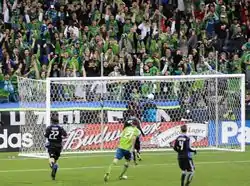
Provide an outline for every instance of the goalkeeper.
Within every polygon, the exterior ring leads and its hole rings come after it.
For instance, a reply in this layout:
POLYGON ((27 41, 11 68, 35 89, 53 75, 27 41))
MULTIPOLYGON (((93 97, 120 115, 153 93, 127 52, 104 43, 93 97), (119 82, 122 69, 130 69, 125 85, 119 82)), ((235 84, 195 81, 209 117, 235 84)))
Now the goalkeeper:
POLYGON ((118 160, 125 158, 126 162, 125 161, 124 167, 121 174, 120 173, 119 179, 127 179, 127 175, 126 177, 125 174, 129 166, 129 162, 131 161, 132 156, 131 152, 133 152, 136 139, 140 134, 140 130, 136 127, 137 125, 138 119, 134 117, 130 117, 125 123, 125 127, 121 135, 120 141, 117 149, 115 157, 112 163, 109 167, 107 172, 106 172, 104 176, 104 180, 106 183, 109 179, 111 173, 112 167, 116 165, 118 162, 118 160))

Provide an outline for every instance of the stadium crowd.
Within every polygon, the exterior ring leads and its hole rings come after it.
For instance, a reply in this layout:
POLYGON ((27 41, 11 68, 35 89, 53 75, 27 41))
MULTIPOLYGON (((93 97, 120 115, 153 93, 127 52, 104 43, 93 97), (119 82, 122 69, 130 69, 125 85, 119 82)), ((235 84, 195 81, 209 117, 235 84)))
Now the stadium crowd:
POLYGON ((250 56, 248 52, 250 48, 250 6, 248 0, 237 1, 221 0, 191 0, 158 0, 83 0, 79 1, 69 0, 2 0, 0 8, 1 15, 0 44, 0 97, 6 95, 13 101, 19 101, 16 92, 17 76, 21 76, 36 79, 44 79, 48 77, 63 77, 124 76, 132 76, 181 75, 200 74, 209 70, 216 70, 222 73, 250 73, 250 56))

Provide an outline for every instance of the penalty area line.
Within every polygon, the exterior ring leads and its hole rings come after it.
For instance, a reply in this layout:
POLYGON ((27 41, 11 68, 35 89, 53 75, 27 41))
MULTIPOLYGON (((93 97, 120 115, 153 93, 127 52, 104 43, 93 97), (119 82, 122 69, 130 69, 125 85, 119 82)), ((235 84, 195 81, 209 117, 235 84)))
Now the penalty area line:
MULTIPOLYGON (((219 164, 236 163, 250 163, 250 160, 241 160, 239 161, 206 161, 196 162, 195 165, 202 165, 219 164)), ((0 170, 0 173, 12 173, 29 172, 46 172, 50 170, 49 168, 47 169, 25 169, 7 170, 0 170)), ((60 168, 60 171, 65 171, 78 170, 95 169, 102 169, 107 168, 108 164, 107 166, 92 166, 74 167, 64 168, 60 168)), ((147 164, 137 165, 136 168, 151 167, 164 166, 168 167, 172 166, 176 166, 178 164, 176 163, 164 163, 162 164, 147 164)), ((122 166, 116 166, 113 168, 120 168, 124 166, 122 166)))

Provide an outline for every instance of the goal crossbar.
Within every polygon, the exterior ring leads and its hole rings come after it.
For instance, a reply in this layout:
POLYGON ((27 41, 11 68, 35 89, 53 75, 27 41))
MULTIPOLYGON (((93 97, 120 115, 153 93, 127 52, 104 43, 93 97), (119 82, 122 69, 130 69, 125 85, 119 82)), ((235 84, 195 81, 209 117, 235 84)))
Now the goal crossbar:
POLYGON ((71 78, 65 77, 55 78, 53 77, 47 78, 47 82, 48 80, 51 81, 100 81, 121 80, 150 80, 168 80, 175 79, 173 80, 186 79, 200 79, 227 78, 245 78, 245 74, 207 74, 205 75, 188 75, 182 76, 184 75, 170 76, 127 76, 109 77, 69 77, 71 78))

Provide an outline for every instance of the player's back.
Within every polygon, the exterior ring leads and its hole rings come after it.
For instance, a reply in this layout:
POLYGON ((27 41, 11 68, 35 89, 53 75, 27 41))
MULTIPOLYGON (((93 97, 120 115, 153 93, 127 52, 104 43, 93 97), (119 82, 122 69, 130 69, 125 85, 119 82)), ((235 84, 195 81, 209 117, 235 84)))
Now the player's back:
POLYGON ((45 136, 48 140, 50 144, 51 145, 56 146, 60 146, 62 145, 62 141, 63 137, 66 137, 67 135, 66 131, 63 129, 64 128, 58 125, 54 124, 47 127, 46 131, 45 136))
POLYGON ((130 150, 132 148, 133 142, 134 137, 136 137, 140 135, 140 131, 136 128, 138 127, 133 126, 129 126, 125 128, 124 129, 121 135, 119 144, 119 148, 126 150, 130 150))
POLYGON ((174 146, 174 150, 178 153, 178 158, 191 158, 191 153, 190 149, 191 151, 190 144, 190 138, 187 136, 183 134, 179 136, 178 137, 175 142, 174 146))

